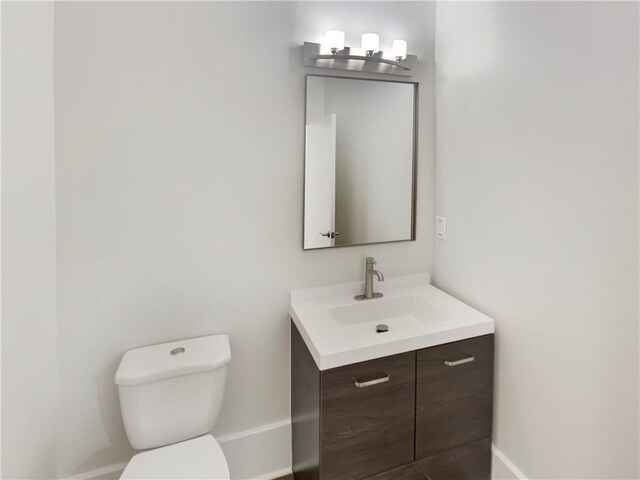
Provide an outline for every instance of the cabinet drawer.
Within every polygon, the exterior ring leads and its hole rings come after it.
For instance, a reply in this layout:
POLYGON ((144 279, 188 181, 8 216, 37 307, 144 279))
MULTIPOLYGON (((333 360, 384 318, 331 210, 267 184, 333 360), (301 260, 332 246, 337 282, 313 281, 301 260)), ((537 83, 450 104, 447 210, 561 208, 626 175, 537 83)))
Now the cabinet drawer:
POLYGON ((413 461, 415 400, 415 352, 410 352, 321 372, 321 392, 320 477, 325 480, 360 479, 413 461))
POLYGON ((421 459, 491 436, 493 384, 493 355, 494 335, 483 336, 417 351, 416 429, 415 459, 421 459))

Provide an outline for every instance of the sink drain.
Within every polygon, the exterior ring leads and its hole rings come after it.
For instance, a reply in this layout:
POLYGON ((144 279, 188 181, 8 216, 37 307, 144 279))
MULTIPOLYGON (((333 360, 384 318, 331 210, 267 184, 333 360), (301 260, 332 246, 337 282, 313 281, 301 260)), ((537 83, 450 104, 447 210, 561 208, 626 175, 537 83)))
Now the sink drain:
POLYGON ((389 331, 389 327, 387 325, 383 324, 378 324, 376 327, 376 332, 379 333, 384 333, 389 331))

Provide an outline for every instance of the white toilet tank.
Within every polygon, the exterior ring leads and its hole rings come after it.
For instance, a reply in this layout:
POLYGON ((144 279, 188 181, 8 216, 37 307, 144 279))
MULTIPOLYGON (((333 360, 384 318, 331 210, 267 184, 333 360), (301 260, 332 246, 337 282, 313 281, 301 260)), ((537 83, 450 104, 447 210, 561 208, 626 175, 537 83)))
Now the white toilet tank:
POLYGON ((155 448, 193 438, 211 431, 219 414, 224 394, 227 365, 230 361, 229 339, 227 335, 212 335, 135 349, 125 353, 120 363, 115 379, 119 392, 120 403, 125 429, 131 445, 136 450, 155 448))

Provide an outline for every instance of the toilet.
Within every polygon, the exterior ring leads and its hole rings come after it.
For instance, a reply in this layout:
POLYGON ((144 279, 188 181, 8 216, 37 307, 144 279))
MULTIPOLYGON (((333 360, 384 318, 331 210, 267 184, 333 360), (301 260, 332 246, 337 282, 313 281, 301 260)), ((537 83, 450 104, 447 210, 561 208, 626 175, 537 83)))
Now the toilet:
POLYGON ((119 478, 126 479, 204 479, 226 480, 230 479, 228 467, 223 451, 216 440, 210 433, 218 417, 222 404, 225 386, 227 366, 230 361, 230 348, 228 335, 213 335, 140 348, 126 352, 122 358, 114 380, 118 387, 123 422, 131 447, 142 452, 134 455, 119 478))

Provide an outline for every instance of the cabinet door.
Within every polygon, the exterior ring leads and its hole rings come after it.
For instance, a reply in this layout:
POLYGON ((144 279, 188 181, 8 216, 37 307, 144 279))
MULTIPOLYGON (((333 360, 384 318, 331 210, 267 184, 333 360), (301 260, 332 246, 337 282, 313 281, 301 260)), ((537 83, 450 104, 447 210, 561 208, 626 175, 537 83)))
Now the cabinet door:
POLYGON ((413 461, 414 447, 415 391, 415 352, 410 352, 321 372, 321 396, 320 477, 325 480, 360 479, 413 461))
POLYGON ((417 354, 416 429, 416 459, 422 459, 483 438, 491 436, 492 420, 493 374, 493 335, 488 335, 421 350, 417 354))

